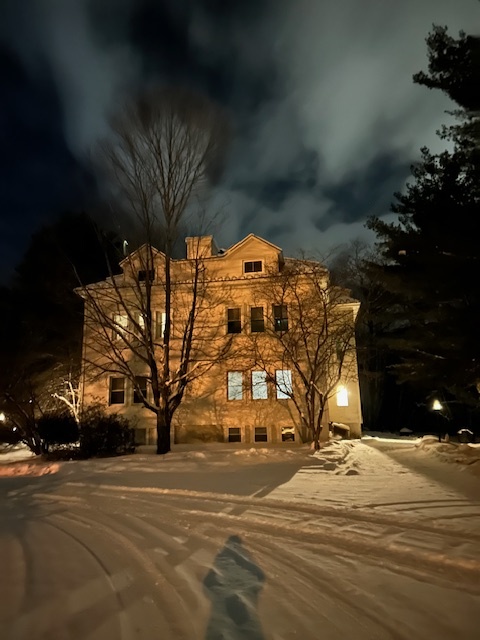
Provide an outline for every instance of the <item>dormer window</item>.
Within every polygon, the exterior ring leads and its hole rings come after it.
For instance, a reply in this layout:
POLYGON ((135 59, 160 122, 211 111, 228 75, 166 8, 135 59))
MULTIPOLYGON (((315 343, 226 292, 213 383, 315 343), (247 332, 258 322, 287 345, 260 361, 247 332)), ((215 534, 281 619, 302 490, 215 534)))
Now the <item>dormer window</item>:
POLYGON ((156 270, 153 269, 149 270, 139 270, 138 273, 138 282, 153 282, 155 277, 155 271, 156 270))
POLYGON ((263 270, 263 264, 261 260, 257 261, 248 261, 244 262, 244 273, 249 273, 262 272, 263 270))

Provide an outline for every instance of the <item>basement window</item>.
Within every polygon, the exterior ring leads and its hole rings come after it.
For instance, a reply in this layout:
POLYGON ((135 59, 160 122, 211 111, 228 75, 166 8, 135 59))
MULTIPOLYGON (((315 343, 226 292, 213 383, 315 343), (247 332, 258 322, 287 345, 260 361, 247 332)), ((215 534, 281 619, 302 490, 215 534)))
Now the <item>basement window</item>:
POLYGON ((282 427, 281 430, 281 436, 282 442, 294 442, 295 440, 295 428, 293 427, 282 427))
POLYGON ((268 440, 267 428, 265 427, 255 427, 254 436, 254 441, 257 442, 267 442, 268 440))
POLYGON ((238 426, 233 428, 229 428, 228 431, 228 442, 241 442, 241 430, 238 426))

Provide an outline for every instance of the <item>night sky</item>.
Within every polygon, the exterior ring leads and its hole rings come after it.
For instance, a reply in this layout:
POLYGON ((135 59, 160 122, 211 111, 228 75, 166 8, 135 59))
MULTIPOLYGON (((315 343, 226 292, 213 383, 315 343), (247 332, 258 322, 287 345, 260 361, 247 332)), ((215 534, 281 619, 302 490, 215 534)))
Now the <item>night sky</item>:
POLYGON ((478 0, 187 0, 2 0, 0 4, 0 69, 2 84, 0 107, 1 164, 0 171, 0 280, 5 282, 22 255, 34 230, 63 211, 94 208, 96 201, 95 182, 89 174, 87 159, 97 139, 106 133, 106 115, 129 94, 153 83, 186 85, 205 92, 224 106, 230 117, 233 136, 222 182, 213 193, 212 210, 221 210, 226 216, 217 241, 225 247, 252 231, 283 247, 290 254, 300 249, 326 252, 329 247, 368 234, 363 227, 367 215, 387 215, 394 191, 401 189, 423 144, 438 152, 444 144, 434 136, 452 105, 443 95, 413 84, 412 74, 427 67, 425 38, 433 23, 448 26, 453 36, 461 29, 480 34, 480 5, 478 0))

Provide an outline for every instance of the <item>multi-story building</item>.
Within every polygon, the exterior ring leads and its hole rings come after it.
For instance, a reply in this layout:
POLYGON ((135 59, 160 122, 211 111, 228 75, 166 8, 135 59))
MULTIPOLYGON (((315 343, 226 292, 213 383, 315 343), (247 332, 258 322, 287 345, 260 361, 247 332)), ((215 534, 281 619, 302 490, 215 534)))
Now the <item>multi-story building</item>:
MULTIPOLYGON (((360 304, 329 284, 329 273, 320 263, 284 258, 281 248, 251 234, 228 249, 217 249, 211 236, 186 238, 187 259, 171 261, 172 291, 170 354, 173 371, 185 352, 185 331, 191 310, 193 272, 197 274, 196 294, 202 300, 197 304, 189 364, 190 380, 173 420, 172 441, 177 443, 198 441, 259 442, 305 441, 312 438, 305 421, 304 398, 310 389, 328 395, 322 420, 322 439, 328 438, 328 424, 334 422, 348 425, 351 437, 360 437, 361 409, 353 326, 360 304), (314 365, 309 349, 317 355, 314 365), (311 375, 314 366, 324 368, 311 375), (337 331, 340 324, 348 330, 337 331)), ((155 249, 146 263, 141 248, 121 261, 122 274, 87 287, 81 293, 85 299, 84 358, 80 399, 84 407, 97 403, 134 421, 138 443, 154 443, 156 439, 156 416, 143 402, 151 396, 151 369, 139 335, 148 329, 153 337, 156 358, 161 362, 163 357, 162 344, 166 324, 164 269, 165 255, 155 249), (92 304, 103 312, 104 323, 98 313, 91 313, 92 304), (147 297, 141 292, 147 283, 149 292, 147 297), (126 368, 134 371, 135 377, 125 374, 126 368)))

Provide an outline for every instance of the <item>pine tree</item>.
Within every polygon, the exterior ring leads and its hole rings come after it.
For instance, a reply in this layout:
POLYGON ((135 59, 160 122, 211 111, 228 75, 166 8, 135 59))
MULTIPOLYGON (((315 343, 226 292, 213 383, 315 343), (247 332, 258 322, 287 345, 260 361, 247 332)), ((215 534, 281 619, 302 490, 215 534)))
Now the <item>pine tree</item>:
POLYGON ((435 27, 427 39, 429 54, 429 73, 419 72, 413 80, 430 88, 441 90, 457 102, 456 124, 442 129, 438 134, 451 142, 453 150, 434 155, 426 148, 422 149, 421 162, 412 167, 412 179, 404 193, 396 193, 392 211, 398 214, 398 223, 386 223, 373 217, 367 225, 377 233, 383 264, 370 265, 381 279, 390 299, 384 310, 388 328, 385 337, 387 344, 400 358, 395 368, 399 381, 407 381, 430 390, 443 390, 462 401, 478 402, 477 386, 480 380, 480 341, 478 337, 480 314, 480 244, 480 38, 460 34, 457 40, 448 35, 447 28, 435 27))

